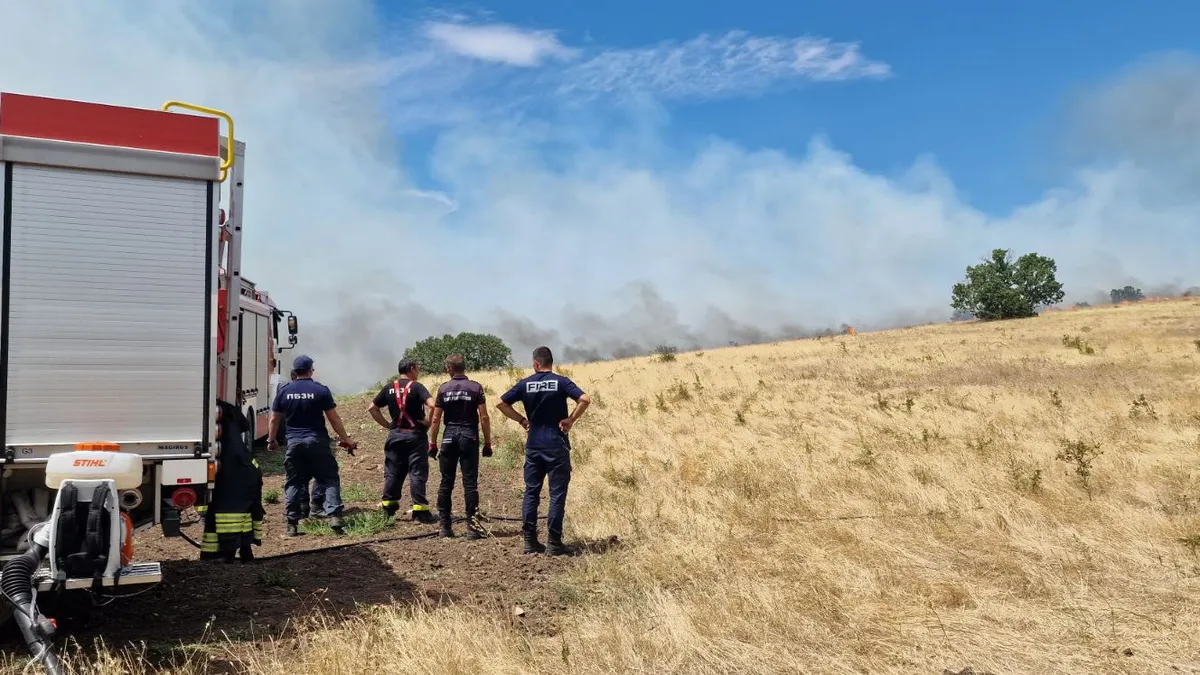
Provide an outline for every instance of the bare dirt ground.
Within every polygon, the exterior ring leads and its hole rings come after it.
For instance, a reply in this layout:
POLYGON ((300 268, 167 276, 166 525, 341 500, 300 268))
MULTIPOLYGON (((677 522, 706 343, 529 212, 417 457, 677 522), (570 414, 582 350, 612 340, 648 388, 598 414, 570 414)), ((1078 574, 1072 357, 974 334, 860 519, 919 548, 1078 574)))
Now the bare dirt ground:
MULTIPOLYGON (((437 525, 413 522, 408 515, 408 482, 404 486, 402 510, 390 526, 384 525, 377 509, 383 478, 383 432, 361 412, 362 400, 353 398, 341 402, 343 419, 361 444, 354 457, 338 451, 346 520, 366 523, 338 537, 319 518, 308 519, 301 537, 284 538, 282 453, 257 449, 264 472, 265 519, 263 545, 255 550, 256 559, 249 564, 200 562, 197 549, 182 538, 164 538, 157 528, 137 535, 136 559, 163 561, 165 582, 141 594, 96 608, 84 592, 75 594, 69 602, 43 596, 42 609, 57 620, 60 632, 86 647, 102 639, 109 648, 142 648, 148 660, 165 664, 183 659, 200 644, 219 642, 236 652, 238 644, 273 639, 295 639, 295 619, 320 614, 324 620, 347 620, 374 606, 411 605, 431 608, 455 603, 509 618, 520 607, 522 628, 535 635, 555 632, 555 614, 564 608, 551 581, 574 562, 571 558, 523 554, 519 520, 522 484, 519 469, 510 456, 482 460, 479 501, 490 537, 476 541, 464 540, 465 523, 455 523, 456 539, 437 538, 437 525)), ((24 648, 11 624, 3 632, 3 648, 20 655, 24 648)), ((440 475, 433 460, 426 493, 435 510, 440 475)), ((197 542, 203 534, 198 515, 191 513, 183 532, 197 542)), ((463 516, 461 476, 457 478, 453 504, 456 516, 463 516)), ((210 658, 211 672, 225 672, 228 662, 210 658)))

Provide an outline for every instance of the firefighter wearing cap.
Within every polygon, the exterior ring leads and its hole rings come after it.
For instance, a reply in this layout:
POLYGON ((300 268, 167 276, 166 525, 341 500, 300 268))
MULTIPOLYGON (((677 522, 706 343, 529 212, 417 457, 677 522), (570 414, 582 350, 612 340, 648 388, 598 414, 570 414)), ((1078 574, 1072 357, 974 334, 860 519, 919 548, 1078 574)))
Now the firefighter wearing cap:
MULTIPOLYGON (((307 487, 302 491, 302 517, 307 518, 311 514, 318 517, 324 516, 324 504, 325 496, 328 486, 323 485, 319 480, 312 479, 311 505, 304 501, 307 497, 308 492, 307 487)), ((274 438, 281 445, 286 444, 285 431, 282 424, 274 438)), ((292 368, 289 380, 293 382, 297 379, 297 372, 292 368)), ((281 381, 277 387, 275 395, 277 398, 284 385, 281 381)))
POLYGON ((204 515, 204 526, 199 559, 233 562, 237 556, 245 563, 253 559, 252 547, 262 543, 262 523, 265 512, 262 505, 262 474, 258 463, 245 443, 245 433, 249 428, 249 422, 238 407, 218 400, 221 450, 218 470, 214 478, 214 488, 204 515))
POLYGON ((389 518, 394 516, 399 509, 400 492, 405 475, 409 476, 409 490, 412 503, 411 519, 426 523, 435 523, 426 495, 426 487, 429 470, 428 437, 428 420, 432 412, 431 395, 428 389, 418 381, 419 362, 405 358, 398 363, 398 379, 382 388, 368 407, 368 412, 377 423, 389 431, 385 446, 385 476, 380 507, 389 518), (381 412, 385 407, 389 412, 392 421, 386 421, 381 412))
POLYGON ((295 379, 282 387, 273 401, 269 444, 272 450, 278 448, 277 436, 280 426, 284 427, 287 446, 285 457, 285 517, 287 521, 287 536, 297 536, 299 522, 303 517, 309 482, 314 479, 325 488, 324 514, 330 518, 330 527, 339 534, 343 532, 340 518, 343 508, 340 496, 340 479, 326 424, 326 418, 339 438, 340 444, 352 454, 357 445, 346 433, 329 388, 313 380, 313 360, 304 354, 294 360, 295 379))
POLYGON ((451 525, 452 500, 456 471, 461 465, 464 503, 467 519, 467 540, 482 539, 483 533, 478 521, 478 476, 480 453, 480 426, 483 433, 483 457, 492 456, 490 419, 488 415, 485 391, 480 383, 467 377, 464 356, 452 353, 445 360, 445 367, 450 379, 439 387, 434 403, 429 450, 430 457, 437 459, 441 476, 437 500, 437 507, 442 537, 455 537, 451 525), (438 434, 443 418, 446 426, 442 442, 438 445, 438 434))

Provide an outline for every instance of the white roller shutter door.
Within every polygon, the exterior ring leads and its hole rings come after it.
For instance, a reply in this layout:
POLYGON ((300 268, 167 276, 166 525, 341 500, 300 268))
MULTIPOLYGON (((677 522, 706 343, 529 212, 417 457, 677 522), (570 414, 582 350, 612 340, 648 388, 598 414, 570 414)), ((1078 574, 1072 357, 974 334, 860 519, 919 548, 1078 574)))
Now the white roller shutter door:
POLYGON ((82 441, 149 442, 200 442, 205 409, 206 310, 210 299, 206 285, 209 197, 205 181, 20 165, 13 167, 8 342, 7 445, 69 444, 82 441))

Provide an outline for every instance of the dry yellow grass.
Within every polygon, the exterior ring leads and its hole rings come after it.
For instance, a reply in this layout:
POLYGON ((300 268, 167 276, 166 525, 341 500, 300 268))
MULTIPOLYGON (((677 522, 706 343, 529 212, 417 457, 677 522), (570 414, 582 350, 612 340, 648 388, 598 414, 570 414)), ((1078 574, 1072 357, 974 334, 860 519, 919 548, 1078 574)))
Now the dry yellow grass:
MULTIPOLYGON (((597 401, 573 433, 576 467, 566 514, 569 537, 620 537, 627 545, 606 555, 585 557, 561 589, 570 606, 561 637, 527 637, 512 622, 456 610, 386 610, 349 626, 310 630, 298 651, 265 645, 248 657, 251 671, 266 673, 786 673, 938 673, 952 671, 1122 673, 1195 672, 1200 664, 1200 343, 1200 301, 1189 299, 1046 315, 1025 321, 936 326, 680 355, 670 363, 651 357, 566 368, 597 401), (1064 334, 1086 342, 1068 347, 1064 334)), ((497 394, 513 380, 500 374, 480 378, 497 394)), ((496 425, 511 440, 517 428, 507 421, 496 425)))

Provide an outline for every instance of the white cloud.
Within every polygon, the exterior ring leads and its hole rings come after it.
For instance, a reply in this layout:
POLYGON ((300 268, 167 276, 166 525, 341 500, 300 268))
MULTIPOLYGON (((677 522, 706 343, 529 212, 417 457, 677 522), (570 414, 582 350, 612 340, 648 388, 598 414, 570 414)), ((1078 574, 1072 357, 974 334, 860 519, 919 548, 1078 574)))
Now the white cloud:
POLYGON ((506 24, 474 25, 459 23, 434 22, 426 25, 426 34, 445 48, 459 55, 481 60, 523 67, 538 66, 548 59, 565 59, 573 57, 577 52, 564 46, 553 32, 526 30, 506 24))
MULTIPOLYGON (((323 381, 339 388, 359 388, 389 373, 405 346, 429 334, 468 329, 502 330, 519 353, 544 339, 560 353, 616 352, 641 346, 753 340, 756 331, 945 317, 951 283, 994 245, 1052 255, 1075 298, 1138 278, 1146 286, 1167 282, 1196 283, 1200 249, 1186 245, 1200 228, 1200 184, 1184 182, 1142 156, 1078 171, 1070 184, 1001 218, 991 218, 961 201, 948 177, 929 159, 918 160, 908 174, 894 180, 866 172, 818 138, 806 153, 752 152, 726 141, 717 143, 684 157, 662 144, 656 119, 611 136, 577 123, 516 122, 476 104, 471 70, 427 52, 383 49, 384 38, 363 39, 379 24, 368 1, 338 3, 335 20, 319 13, 325 2, 252 5, 228 2, 198 6, 182 0, 115 0, 105 3, 46 1, 13 4, 5 9, 6 39, 0 43, 0 79, 4 90, 151 107, 173 97, 230 110, 248 147, 245 273, 302 318, 301 348, 316 357, 323 381), (442 130, 429 158, 442 200, 403 172, 388 129, 399 121, 404 129, 436 122, 442 130)), ((1162 81, 1154 70, 1131 73, 1143 93, 1185 82, 1200 92, 1200 69, 1162 81)), ((1195 156, 1197 141, 1182 124, 1169 142, 1152 144, 1195 156)), ((1169 107, 1178 97, 1150 97, 1169 107)), ((1096 117, 1120 125, 1127 116, 1096 117)), ((738 46, 733 63, 749 59, 738 46)))
POLYGON ((647 94, 667 99, 714 97, 760 92, 777 83, 792 80, 826 81, 889 77, 892 71, 888 64, 864 57, 858 44, 811 37, 787 38, 754 36, 742 31, 732 31, 717 37, 702 35, 681 43, 665 42, 648 48, 607 50, 571 68, 565 75, 561 91, 590 95, 609 94, 634 95, 647 94))

